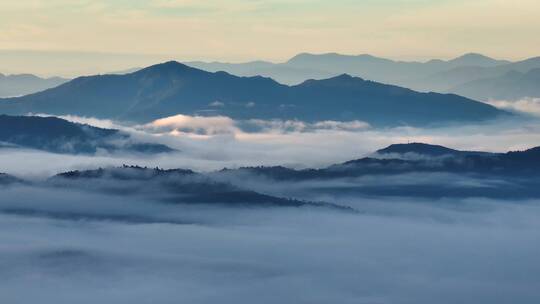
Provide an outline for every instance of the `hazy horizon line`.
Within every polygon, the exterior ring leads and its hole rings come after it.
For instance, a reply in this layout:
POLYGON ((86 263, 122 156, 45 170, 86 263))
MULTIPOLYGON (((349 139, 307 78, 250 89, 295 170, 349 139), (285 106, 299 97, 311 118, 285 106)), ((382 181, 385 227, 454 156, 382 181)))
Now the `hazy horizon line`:
POLYGON ((0 65, 4 66, 0 72, 5 75, 26 74, 31 74, 42 77, 57 77, 71 78, 79 76, 106 73, 120 70, 145 67, 169 61, 176 61, 184 63, 194 62, 238 64, 262 61, 275 64, 285 63, 296 56, 303 54, 321 55, 332 54, 347 56, 358 56, 367 55, 399 62, 415 62, 424 63, 435 60, 449 61, 470 54, 476 54, 488 57, 495 60, 503 60, 517 62, 536 57, 532 56, 521 58, 510 58, 496 57, 485 53, 474 51, 456 54, 451 56, 389 56, 366 52, 350 53, 335 51, 320 52, 304 51, 299 51, 284 58, 276 59, 257 57, 238 59, 231 59, 212 57, 182 56, 171 54, 115 52, 72 50, 46 50, 24 49, 0 49, 0 54, 7 55, 6 62, 11 60, 11 65, 16 66, 18 62, 12 62, 19 60, 29 61, 47 59, 60 63, 75 65, 80 61, 86 62, 86 67, 82 66, 60 72, 45 68, 23 69, 10 67, 0 59, 0 65), (95 64, 88 64, 87 59, 96 60, 95 64), (111 63, 104 62, 111 60, 111 63))

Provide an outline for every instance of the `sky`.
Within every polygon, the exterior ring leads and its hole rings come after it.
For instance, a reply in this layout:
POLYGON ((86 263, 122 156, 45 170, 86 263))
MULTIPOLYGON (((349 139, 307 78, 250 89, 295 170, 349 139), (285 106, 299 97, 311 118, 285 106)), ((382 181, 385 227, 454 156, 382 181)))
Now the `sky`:
POLYGON ((260 59, 278 62, 284 61, 300 52, 359 54, 368 53, 379 56, 406 60, 436 58, 451 58, 469 52, 477 52, 497 58, 518 60, 538 55, 540 43, 540 2, 536 0, 344 0, 208 0, 204 1, 186 0, 3 0, 0 4, 0 58, 0 72, 33 72, 45 74, 51 70, 43 61, 53 62, 56 66, 63 62, 58 58, 71 58, 60 71, 64 74, 102 71, 101 63, 112 69, 121 69, 168 59, 187 60, 214 60, 236 62, 260 59), (84 61, 86 66, 77 67, 84 61))

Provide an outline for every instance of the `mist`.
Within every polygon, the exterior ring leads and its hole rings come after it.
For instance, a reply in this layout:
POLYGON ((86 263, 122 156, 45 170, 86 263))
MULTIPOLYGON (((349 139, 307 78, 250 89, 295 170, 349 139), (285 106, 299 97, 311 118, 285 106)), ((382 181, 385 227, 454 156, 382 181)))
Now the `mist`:
POLYGON ((62 155, 34 150, 0 149, 0 167, 3 172, 19 176, 45 177, 64 171, 130 164, 153 167, 170 168, 186 168, 198 171, 208 171, 245 166, 274 165, 282 165, 294 168, 318 168, 370 155, 377 150, 395 143, 421 142, 441 145, 456 149, 501 152, 526 149, 536 146, 540 143, 540 122, 537 118, 520 116, 474 125, 450 125, 433 128, 415 128, 406 126, 393 128, 373 128, 361 122, 331 122, 307 123, 300 121, 235 121, 226 117, 195 117, 182 115, 144 125, 129 125, 109 120, 70 116, 60 117, 68 120, 100 127, 119 129, 128 134, 133 141, 164 144, 180 152, 177 153, 163 153, 155 155, 140 155, 123 153, 88 155, 62 155))
POLYGON ((517 100, 491 100, 486 102, 496 107, 507 110, 519 113, 526 114, 537 117, 540 116, 540 98, 528 97, 530 98, 525 98, 517 100))
POLYGON ((374 175, 322 180, 278 181, 238 171, 212 172, 223 168, 256 165, 284 165, 296 168, 322 167, 372 154, 375 150, 396 142, 418 141, 471 150, 504 151, 534 146, 538 141, 538 121, 532 118, 471 126, 449 126, 427 129, 405 127, 385 129, 376 129, 358 122, 332 122, 316 123, 268 121, 238 122, 224 117, 214 118, 180 116, 161 124, 131 125, 91 118, 71 117, 67 119, 103 127, 113 127, 128 133, 135 140, 165 144, 180 152, 146 156, 130 154, 67 155, 9 148, 0 150, 0 168, 5 172, 28 179, 26 183, 17 183, 0 187, 0 302, 13 303, 51 302, 58 303, 231 303, 246 302, 269 303, 536 303, 539 297, 540 249, 540 201, 536 199, 491 199, 475 195, 434 197, 364 191, 382 185, 390 189, 405 187, 450 187, 485 191, 513 186, 511 180, 499 177, 469 176, 439 172, 374 175), (48 178, 60 172, 116 166, 124 164, 169 168, 187 168, 202 171, 201 175, 160 179, 98 178, 62 181, 48 178), (300 206, 284 205, 231 204, 227 202, 194 203, 182 198, 184 186, 199 182, 208 191, 220 184, 277 198, 296 199, 307 203, 300 206))
POLYGON ((515 203, 479 199, 451 200, 441 204, 429 204, 413 199, 356 199, 354 204, 362 209, 362 213, 349 213, 317 208, 247 208, 194 205, 169 205, 138 198, 76 192, 49 188, 28 188, 16 186, 4 189, 0 202, 0 280, 0 301, 8 303, 29 303, 44 300, 57 303, 216 303, 256 302, 261 303, 499 303, 536 303, 538 298, 540 239, 538 234, 540 209, 537 201, 515 203))

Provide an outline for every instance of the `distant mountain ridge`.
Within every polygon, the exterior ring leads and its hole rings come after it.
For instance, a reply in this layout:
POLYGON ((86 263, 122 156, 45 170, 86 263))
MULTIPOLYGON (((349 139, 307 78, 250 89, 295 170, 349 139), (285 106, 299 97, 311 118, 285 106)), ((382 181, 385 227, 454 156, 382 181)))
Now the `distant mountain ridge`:
POLYGON ((450 89, 450 91, 455 92, 461 95, 480 100, 517 100, 529 97, 540 97, 540 68, 536 68, 525 72, 520 72, 513 70, 506 73, 501 76, 492 78, 485 78, 465 83, 450 89))
MULTIPOLYGON (((212 72, 224 71, 239 76, 259 76, 270 77, 281 83, 290 85, 299 84, 309 79, 324 79, 333 77, 344 73, 374 81, 397 85, 419 91, 449 92, 461 95, 460 87, 472 82, 499 78, 510 72, 526 73, 535 68, 540 68, 540 57, 535 57, 515 62, 495 59, 476 53, 468 53, 450 60, 433 59, 425 62, 413 61, 399 61, 373 56, 368 54, 356 55, 346 55, 335 53, 317 54, 301 53, 282 63, 274 63, 266 61, 255 61, 240 63, 206 62, 200 61, 185 62, 190 66, 212 72)), ((57 86, 69 80, 60 77, 42 78, 29 74, 10 75, 8 76, 0 74, 0 98, 26 95, 57 86)), ((464 95, 474 99, 487 100, 485 93, 472 93, 464 95)), ((132 68, 105 74, 129 74, 142 68, 132 68)), ((513 83, 519 86, 527 85, 517 82, 513 83)), ((527 97, 540 97, 536 95, 527 97)), ((514 96, 517 94, 508 94, 514 96)))
POLYGON ((436 157, 447 156, 483 155, 491 154, 487 152, 469 151, 463 151, 452 149, 442 146, 438 145, 434 145, 422 143, 409 143, 405 144, 393 144, 383 149, 377 150, 374 155, 381 156, 385 156, 394 157, 397 155, 403 155, 412 154, 420 156, 436 157))
POLYGON ((5 75, 0 73, 0 98, 5 97, 20 96, 29 94, 45 90, 50 88, 55 87, 68 81, 68 79, 61 78, 59 77, 43 78, 30 74, 21 74, 5 75))
POLYGON ((80 77, 56 88, 18 98, 0 100, 0 113, 21 114, 30 112, 62 115, 66 114, 140 122, 148 122, 156 119, 178 114, 197 115, 222 115, 237 119, 296 119, 308 121, 341 120, 361 120, 376 126, 441 124, 458 121, 479 121, 496 118, 506 113, 488 105, 452 94, 420 93, 404 88, 369 81, 343 74, 332 78, 320 80, 309 80, 295 86, 283 85, 269 78, 259 77, 239 77, 223 72, 210 73, 172 61, 148 67, 127 75, 103 75, 80 77), (213 106, 219 101, 220 107, 213 106))
POLYGON ((344 73, 379 82, 397 85, 419 91, 449 92, 458 93, 453 88, 471 81, 488 78, 499 77, 510 71, 516 71, 525 73, 534 68, 540 68, 540 56, 516 62, 504 60, 498 60, 476 53, 469 53, 450 60, 444 60, 436 59, 425 62, 405 61, 398 61, 367 55, 344 55, 335 53, 319 54, 301 53, 283 63, 257 62, 239 63, 233 64, 212 62, 208 63, 200 62, 187 62, 188 65, 210 71, 225 71, 244 76, 260 75, 270 77, 280 82, 288 84, 297 84, 309 79, 321 79, 335 76, 344 73))

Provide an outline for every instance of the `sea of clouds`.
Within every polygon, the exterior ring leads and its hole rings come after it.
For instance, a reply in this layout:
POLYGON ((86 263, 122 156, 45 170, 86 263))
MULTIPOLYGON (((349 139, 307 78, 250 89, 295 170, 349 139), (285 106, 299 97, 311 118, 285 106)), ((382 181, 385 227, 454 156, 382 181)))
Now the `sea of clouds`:
POLYGON ((514 118, 487 122, 471 125, 461 125, 457 124, 424 128, 418 128, 406 126, 380 129, 371 127, 366 123, 358 121, 339 122, 335 121, 312 122, 268 120, 235 121, 227 117, 210 117, 178 115, 161 119, 145 125, 124 125, 116 121, 71 116, 61 117, 72 121, 107 128, 116 128, 130 134, 134 141, 164 143, 180 152, 176 153, 162 154, 151 156, 100 153, 90 156, 75 156, 46 153, 33 150, 9 149, 0 149, 0 167, 3 172, 26 177, 45 177, 62 171, 128 164, 167 168, 186 168, 202 171, 218 170, 225 167, 234 168, 243 166, 282 165, 295 168, 322 167, 370 155, 377 150, 395 143, 421 142, 441 145, 457 149, 498 152, 502 152, 527 149, 540 145, 540 120, 531 116, 518 116, 514 118))
MULTIPOLYGON (((367 176, 354 179, 304 183, 273 183, 244 176, 229 177, 228 182, 276 196, 295 195, 302 199, 326 201, 354 208, 354 212, 321 207, 283 207, 253 208, 218 205, 165 204, 150 197, 128 196, 43 186, 21 185, 0 187, 0 303, 408 303, 537 303, 540 296, 540 202, 536 200, 517 201, 464 198, 367 197, 343 193, 321 195, 309 189, 354 184, 460 183, 472 186, 496 186, 499 181, 467 179, 441 174, 412 174, 391 177, 367 176)), ((62 171, 128 164, 168 168, 188 168, 206 171, 250 165, 284 165, 297 168, 320 167, 365 156, 392 143, 425 142, 461 149, 504 152, 529 148, 540 144, 540 123, 534 118, 519 118, 474 125, 454 125, 425 128, 406 127, 375 129, 362 122, 235 121, 225 117, 195 117, 179 115, 144 125, 129 125, 91 118, 63 117, 69 120, 104 127, 121 129, 137 139, 167 144, 180 152, 155 156, 98 154, 94 156, 74 156, 8 148, 0 149, 0 171, 38 181, 62 171)))
POLYGON ((150 200, 54 189, 40 189, 17 186, 3 189, 0 201, 0 303, 337 303, 537 303, 539 297, 540 271, 540 206, 537 201, 512 202, 477 199, 427 201, 408 198, 349 198, 349 202, 361 211, 356 213, 324 208, 245 208, 218 206, 161 204, 150 200))

